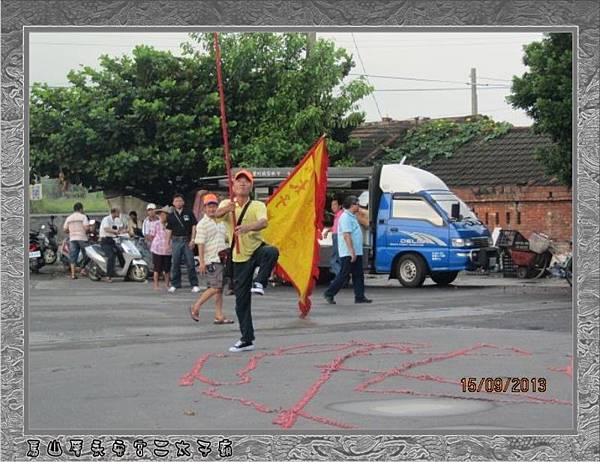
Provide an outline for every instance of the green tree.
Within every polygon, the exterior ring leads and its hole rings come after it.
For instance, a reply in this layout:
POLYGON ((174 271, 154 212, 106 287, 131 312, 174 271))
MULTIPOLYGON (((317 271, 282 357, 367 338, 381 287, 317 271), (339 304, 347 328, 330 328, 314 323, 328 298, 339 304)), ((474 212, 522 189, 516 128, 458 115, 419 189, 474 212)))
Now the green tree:
POLYGON ((534 121, 533 127, 535 132, 548 135, 555 144, 547 148, 539 148, 536 155, 548 175, 557 177, 561 182, 570 185, 572 180, 572 38, 570 33, 551 33, 540 42, 531 43, 524 48, 523 63, 530 69, 520 77, 514 75, 512 83, 512 94, 507 97, 507 101, 515 108, 524 109, 534 121))
MULTIPOLYGON (((188 193, 197 187, 199 177, 224 173, 223 151, 218 96, 211 34, 192 35, 181 57, 145 46, 136 47, 131 56, 113 57, 101 56, 98 69, 87 67, 69 73, 70 88, 53 88, 37 84, 32 88, 30 110, 30 157, 31 175, 60 176, 72 184, 82 184, 90 189, 127 194, 162 203, 175 191, 188 193)), ((258 34, 224 34, 220 36, 228 121, 233 166, 293 166, 322 133, 327 133, 332 164, 348 162, 347 152, 355 146, 355 141, 349 139, 350 131, 364 121, 364 113, 358 111, 357 102, 373 90, 363 79, 341 84, 354 65, 349 54, 326 40, 318 40, 306 57, 306 35, 262 33, 258 34)))

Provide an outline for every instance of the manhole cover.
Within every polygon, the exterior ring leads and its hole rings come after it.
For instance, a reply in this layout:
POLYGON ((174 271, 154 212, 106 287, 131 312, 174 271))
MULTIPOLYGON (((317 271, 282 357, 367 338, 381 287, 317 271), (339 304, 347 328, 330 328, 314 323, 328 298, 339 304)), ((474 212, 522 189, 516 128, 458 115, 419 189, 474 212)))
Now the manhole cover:
POLYGON ((401 399, 336 403, 328 406, 330 409, 358 414, 397 417, 429 417, 448 416, 474 413, 488 410, 494 407, 494 404, 486 401, 461 399, 441 398, 409 398, 405 399, 401 399))

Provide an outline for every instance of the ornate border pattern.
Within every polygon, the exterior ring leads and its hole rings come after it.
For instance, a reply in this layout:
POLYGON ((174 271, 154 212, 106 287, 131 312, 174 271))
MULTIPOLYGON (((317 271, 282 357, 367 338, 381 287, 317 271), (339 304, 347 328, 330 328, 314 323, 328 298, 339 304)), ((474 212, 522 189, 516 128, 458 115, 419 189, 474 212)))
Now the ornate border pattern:
MULTIPOLYGON (((599 92, 600 8, 595 1, 359 1, 230 1, 28 1, 6 0, 2 3, 1 166, 1 388, 2 460, 20 460, 26 457, 28 435, 23 435, 24 293, 24 258, 23 231, 25 227, 24 126, 23 26, 45 25, 114 26, 177 26, 228 25, 249 26, 438 26, 579 26, 578 56, 576 209, 577 331, 578 434, 569 436, 453 436, 297 435, 227 436, 233 440, 233 459, 268 460, 310 459, 315 460, 414 459, 456 460, 473 459, 522 459, 597 460, 600 454, 597 438, 599 431, 598 399, 599 381, 599 209, 599 92)), ((92 437, 108 442, 114 440, 113 434, 92 437)), ((51 436, 65 444, 71 436, 51 436)), ((160 436, 175 442, 178 436, 160 436)), ((121 438, 130 444, 135 437, 121 438)), ((42 453, 39 459, 52 460, 42 453)), ((82 454, 82 459, 91 459, 91 455, 82 454)), ((213 453, 208 459, 218 458, 213 453)))

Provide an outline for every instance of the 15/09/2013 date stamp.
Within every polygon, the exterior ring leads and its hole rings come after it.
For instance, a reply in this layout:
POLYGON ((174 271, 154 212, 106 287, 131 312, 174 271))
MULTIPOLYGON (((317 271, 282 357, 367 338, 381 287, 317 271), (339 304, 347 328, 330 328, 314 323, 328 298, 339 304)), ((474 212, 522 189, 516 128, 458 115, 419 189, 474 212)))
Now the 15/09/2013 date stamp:
POLYGON ((543 393, 547 391, 547 380, 543 377, 536 378, 518 377, 484 377, 479 379, 472 377, 464 377, 460 380, 463 392, 513 393, 519 393, 538 392, 543 393))

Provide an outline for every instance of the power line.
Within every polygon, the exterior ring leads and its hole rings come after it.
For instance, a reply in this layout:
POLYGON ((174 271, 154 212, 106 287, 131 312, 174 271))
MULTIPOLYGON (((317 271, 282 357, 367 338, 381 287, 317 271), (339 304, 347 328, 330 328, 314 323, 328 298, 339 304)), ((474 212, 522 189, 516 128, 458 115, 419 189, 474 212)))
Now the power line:
MULTIPOLYGON (((417 91, 415 92, 422 91, 453 91, 457 90, 460 91, 471 90, 471 88, 469 87, 462 88, 458 87, 453 87, 451 88, 416 88, 394 89, 375 89, 374 92, 402 92, 417 91)), ((480 89, 482 90, 488 90, 511 89, 507 86, 505 87, 486 87, 480 89)))
POLYGON ((480 79, 496 81, 507 82, 512 82, 512 80, 502 79, 495 78, 483 77, 477 77, 480 79))
MULTIPOLYGON (((354 33, 351 33, 351 36, 354 42, 354 46, 355 46, 358 57, 364 72, 366 75, 366 69, 363 61, 355 38, 354 33)), ((372 96, 374 101, 380 118, 382 118, 383 117, 377 100, 375 96, 374 92, 373 91, 372 96)))
MULTIPOLYGON (((430 82, 451 83, 456 83, 460 84, 471 85, 470 82, 453 80, 428 79, 428 78, 405 77, 397 76, 375 75, 370 74, 350 73, 349 72, 348 76, 363 76, 373 78, 377 78, 397 80, 416 81, 430 82)), ((492 84, 480 83, 476 86, 492 86, 496 87, 499 84, 492 84)))
POLYGON ((398 80, 418 81, 431 82, 451 83, 468 84, 467 82, 463 81, 448 80, 444 80, 421 78, 409 77, 393 76, 377 75, 367 74, 351 73, 347 75, 356 76, 362 76, 374 78, 378 78, 398 80))

